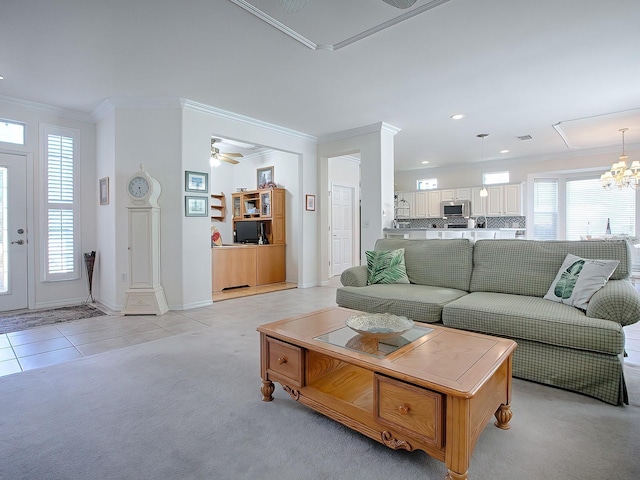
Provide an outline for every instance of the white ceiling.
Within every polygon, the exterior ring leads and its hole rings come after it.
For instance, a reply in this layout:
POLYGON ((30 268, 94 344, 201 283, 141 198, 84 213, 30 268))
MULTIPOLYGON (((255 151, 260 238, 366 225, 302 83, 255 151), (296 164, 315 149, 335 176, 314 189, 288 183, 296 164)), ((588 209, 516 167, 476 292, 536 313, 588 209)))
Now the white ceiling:
POLYGON ((401 129, 395 140, 396 170, 420 169, 425 159, 434 167, 481 160, 478 133, 489 133, 485 145, 485 159, 549 158, 606 150, 620 154, 620 128, 628 127, 625 144, 632 148, 640 143, 640 96, 640 3, 636 0, 552 0, 533 2, 526 0, 451 0, 440 2, 421 0, 407 10, 396 9, 379 0, 313 0, 295 16, 279 11, 278 0, 246 0, 257 11, 252 13, 238 5, 238 0, 187 0, 180 2, 145 0, 18 0, 1 2, 0 17, 0 96, 14 97, 91 113, 107 97, 181 97, 320 137, 325 135, 383 121, 401 129), (277 20, 284 28, 274 28, 261 14, 277 20), (467 116, 455 122, 448 117, 461 112, 467 116), (524 142, 516 137, 530 134, 534 139, 524 142))

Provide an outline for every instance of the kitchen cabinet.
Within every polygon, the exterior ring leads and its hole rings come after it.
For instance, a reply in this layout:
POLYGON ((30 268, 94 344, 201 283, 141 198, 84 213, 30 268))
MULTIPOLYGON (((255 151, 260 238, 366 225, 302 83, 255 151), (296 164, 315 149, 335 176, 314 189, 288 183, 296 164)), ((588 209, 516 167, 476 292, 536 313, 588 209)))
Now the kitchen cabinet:
POLYGON ((428 192, 428 217, 433 218, 437 218, 441 217, 440 205, 442 200, 441 191, 437 190, 433 190, 428 192))
POLYGON ((471 216, 473 217, 482 215, 486 215, 487 207, 487 197, 481 197, 480 194, 482 187, 473 187, 471 190, 471 216))
POLYGON ((425 218, 429 217, 429 208, 428 193, 425 191, 419 191, 415 193, 415 218, 425 218))
POLYGON ((504 193, 503 197, 504 207, 504 215, 511 216, 523 216, 523 203, 522 199, 523 195, 523 191, 522 184, 511 184, 504 186, 504 193))
POLYGON ((487 198, 486 207, 486 211, 485 215, 490 216, 501 216, 503 211, 503 201, 504 187, 500 185, 501 186, 491 186, 487 187, 488 194, 487 198))
POLYGON ((395 214, 395 218, 399 219, 402 218, 412 218, 414 214, 415 210, 415 192, 397 192, 396 195, 395 214))
POLYGON ((471 188, 460 188, 456 189, 446 189, 440 190, 441 194, 441 201, 466 200, 471 200, 471 188))
POLYGON ((472 191, 472 216, 484 215, 487 216, 523 216, 523 203, 522 199, 523 193, 523 184, 509 184, 505 185, 495 185, 487 187, 488 197, 480 197, 479 193, 482 187, 475 187, 471 189, 472 191))

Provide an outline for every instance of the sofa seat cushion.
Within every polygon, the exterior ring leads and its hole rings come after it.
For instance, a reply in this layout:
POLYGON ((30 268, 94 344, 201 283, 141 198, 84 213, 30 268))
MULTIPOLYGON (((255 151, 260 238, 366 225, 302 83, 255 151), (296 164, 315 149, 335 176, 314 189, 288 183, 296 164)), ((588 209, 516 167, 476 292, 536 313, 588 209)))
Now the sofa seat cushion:
POLYGON ((442 321, 447 326, 515 339, 522 339, 547 344, 608 354, 617 355, 623 351, 625 338, 622 326, 617 322, 588 317, 581 311, 573 307, 535 297, 485 292, 474 292, 446 305, 443 310, 442 321))
POLYGON ((389 313, 404 316, 412 320, 421 322, 434 323, 441 321, 442 309, 444 305, 469 293, 464 291, 446 288, 411 284, 376 284, 363 287, 342 287, 337 289, 336 301, 339 306, 372 313, 389 313))

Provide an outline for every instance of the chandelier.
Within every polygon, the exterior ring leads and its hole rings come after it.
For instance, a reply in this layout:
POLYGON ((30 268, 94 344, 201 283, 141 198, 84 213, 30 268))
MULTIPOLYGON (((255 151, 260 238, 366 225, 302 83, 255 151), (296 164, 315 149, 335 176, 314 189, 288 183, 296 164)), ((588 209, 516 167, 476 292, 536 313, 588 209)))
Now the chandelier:
POLYGON ((602 185, 605 190, 610 190, 616 187, 620 189, 625 188, 640 188, 640 161, 633 161, 630 167, 626 166, 628 157, 625 153, 624 135, 628 128, 624 128, 619 130, 622 134, 622 145, 623 147, 622 154, 619 158, 619 162, 613 164, 610 170, 601 175, 600 180, 602 185))

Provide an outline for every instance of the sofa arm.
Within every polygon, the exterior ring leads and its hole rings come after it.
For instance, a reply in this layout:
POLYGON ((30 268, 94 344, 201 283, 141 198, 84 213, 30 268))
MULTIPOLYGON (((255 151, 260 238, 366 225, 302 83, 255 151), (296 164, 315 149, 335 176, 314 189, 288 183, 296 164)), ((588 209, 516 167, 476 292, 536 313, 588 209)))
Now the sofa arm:
POLYGON ((587 306, 586 316, 614 321, 624 326, 633 324, 640 320, 640 295, 631 282, 627 280, 609 280, 604 287, 595 293, 591 298, 587 306))
POLYGON ((342 272, 340 280, 343 286, 347 286, 362 287, 367 285, 367 281, 368 273, 367 267, 363 265, 351 267, 342 272))

